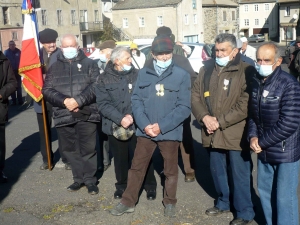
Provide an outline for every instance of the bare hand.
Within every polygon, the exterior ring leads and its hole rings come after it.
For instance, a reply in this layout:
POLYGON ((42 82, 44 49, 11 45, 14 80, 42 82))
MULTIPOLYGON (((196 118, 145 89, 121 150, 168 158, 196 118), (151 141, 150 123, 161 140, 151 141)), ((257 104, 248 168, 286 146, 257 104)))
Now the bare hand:
POLYGON ((144 128, 145 133, 149 136, 152 137, 156 137, 157 136, 153 131, 153 125, 150 124, 144 128))
POLYGON ((160 128, 158 124, 159 123, 155 123, 154 125, 153 123, 153 128, 152 129, 154 134, 157 136, 161 133, 160 128))
POLYGON ((64 104, 69 111, 73 111, 74 109, 78 108, 79 105, 78 104, 74 98, 67 98, 64 100, 64 104))
POLYGON ((257 137, 253 137, 254 138, 251 138, 250 143, 250 147, 255 153, 259 153, 263 150, 261 148, 258 144, 258 139, 257 137))
POLYGON ((130 114, 126 114, 125 117, 127 117, 131 122, 132 125, 133 123, 133 118, 130 114))
POLYGON ((207 130, 214 131, 218 129, 219 129, 219 122, 218 122, 216 117, 211 117, 213 116, 206 115, 202 120, 207 129, 207 130))
POLYGON ((209 134, 213 134, 214 132, 214 131, 207 129, 207 133, 209 134))
POLYGON ((132 120, 129 118, 125 116, 122 120, 121 123, 122 126, 126 129, 132 124, 132 120))

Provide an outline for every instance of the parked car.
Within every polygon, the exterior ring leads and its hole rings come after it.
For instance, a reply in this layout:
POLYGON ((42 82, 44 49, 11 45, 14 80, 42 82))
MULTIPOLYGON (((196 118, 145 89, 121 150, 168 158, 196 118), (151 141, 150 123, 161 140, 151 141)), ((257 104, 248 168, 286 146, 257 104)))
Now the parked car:
MULTIPOLYGON (((191 48, 191 55, 190 53, 187 57, 190 63, 195 72, 198 73, 200 69, 203 65, 202 61, 204 61, 210 59, 212 54, 211 45, 207 45, 202 43, 192 43, 182 42, 182 44, 187 45, 191 48)), ((151 45, 146 45, 139 48, 139 50, 143 52, 146 56, 151 50, 151 45)))
POLYGON ((252 35, 248 38, 248 42, 258 42, 263 41, 261 42, 265 41, 265 39, 263 35, 261 34, 254 34, 252 35))

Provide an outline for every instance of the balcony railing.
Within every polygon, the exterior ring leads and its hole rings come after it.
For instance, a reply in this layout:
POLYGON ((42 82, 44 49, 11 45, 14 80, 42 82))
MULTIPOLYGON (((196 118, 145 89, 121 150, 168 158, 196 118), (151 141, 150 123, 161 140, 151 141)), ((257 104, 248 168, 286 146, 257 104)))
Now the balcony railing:
POLYGON ((89 32, 94 31, 103 31, 103 22, 80 22, 80 31, 85 31, 89 32))

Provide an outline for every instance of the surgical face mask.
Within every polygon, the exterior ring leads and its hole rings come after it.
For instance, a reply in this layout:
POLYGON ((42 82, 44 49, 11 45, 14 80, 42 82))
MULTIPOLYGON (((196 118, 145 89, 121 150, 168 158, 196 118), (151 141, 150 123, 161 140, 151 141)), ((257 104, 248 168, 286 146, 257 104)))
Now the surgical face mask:
POLYGON ((172 62, 172 58, 166 61, 161 61, 157 59, 156 60, 156 65, 161 68, 164 69, 170 66, 172 62))
POLYGON ((227 56, 222 58, 216 57, 216 59, 215 60, 218 65, 222 67, 226 66, 230 60, 230 55, 231 55, 233 51, 227 56))
POLYGON ((273 71, 273 65, 275 65, 276 61, 274 64, 270 65, 263 65, 257 64, 255 65, 256 69, 261 76, 266 77, 270 75, 273 71))
POLYGON ((100 54, 99 57, 100 61, 103 62, 107 62, 107 59, 105 54, 100 54))
POLYGON ((78 54, 78 49, 74 47, 69 47, 67 48, 61 48, 63 49, 63 53, 64 57, 68 59, 72 59, 75 58, 78 54))
POLYGON ((128 71, 132 68, 131 64, 130 66, 126 65, 123 65, 122 68, 123 71, 128 71))

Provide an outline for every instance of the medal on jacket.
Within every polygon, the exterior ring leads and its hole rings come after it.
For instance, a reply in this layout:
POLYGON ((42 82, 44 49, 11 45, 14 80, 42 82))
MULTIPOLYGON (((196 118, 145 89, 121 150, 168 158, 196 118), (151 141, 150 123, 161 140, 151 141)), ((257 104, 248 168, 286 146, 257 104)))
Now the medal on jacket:
POLYGON ((164 85, 162 84, 156 84, 155 87, 157 92, 156 95, 159 96, 164 96, 164 85))
POLYGON ((81 70, 82 65, 81 64, 77 64, 78 70, 78 71, 82 71, 81 70))
POLYGON ((130 83, 128 84, 129 92, 130 94, 132 91, 132 84, 130 83))
POLYGON ((224 85, 223 89, 226 90, 228 89, 229 80, 225 79, 224 80, 224 85))
POLYGON ((266 100, 267 95, 268 97, 269 91, 265 90, 264 89, 262 96, 263 94, 263 100, 264 104, 266 100))

